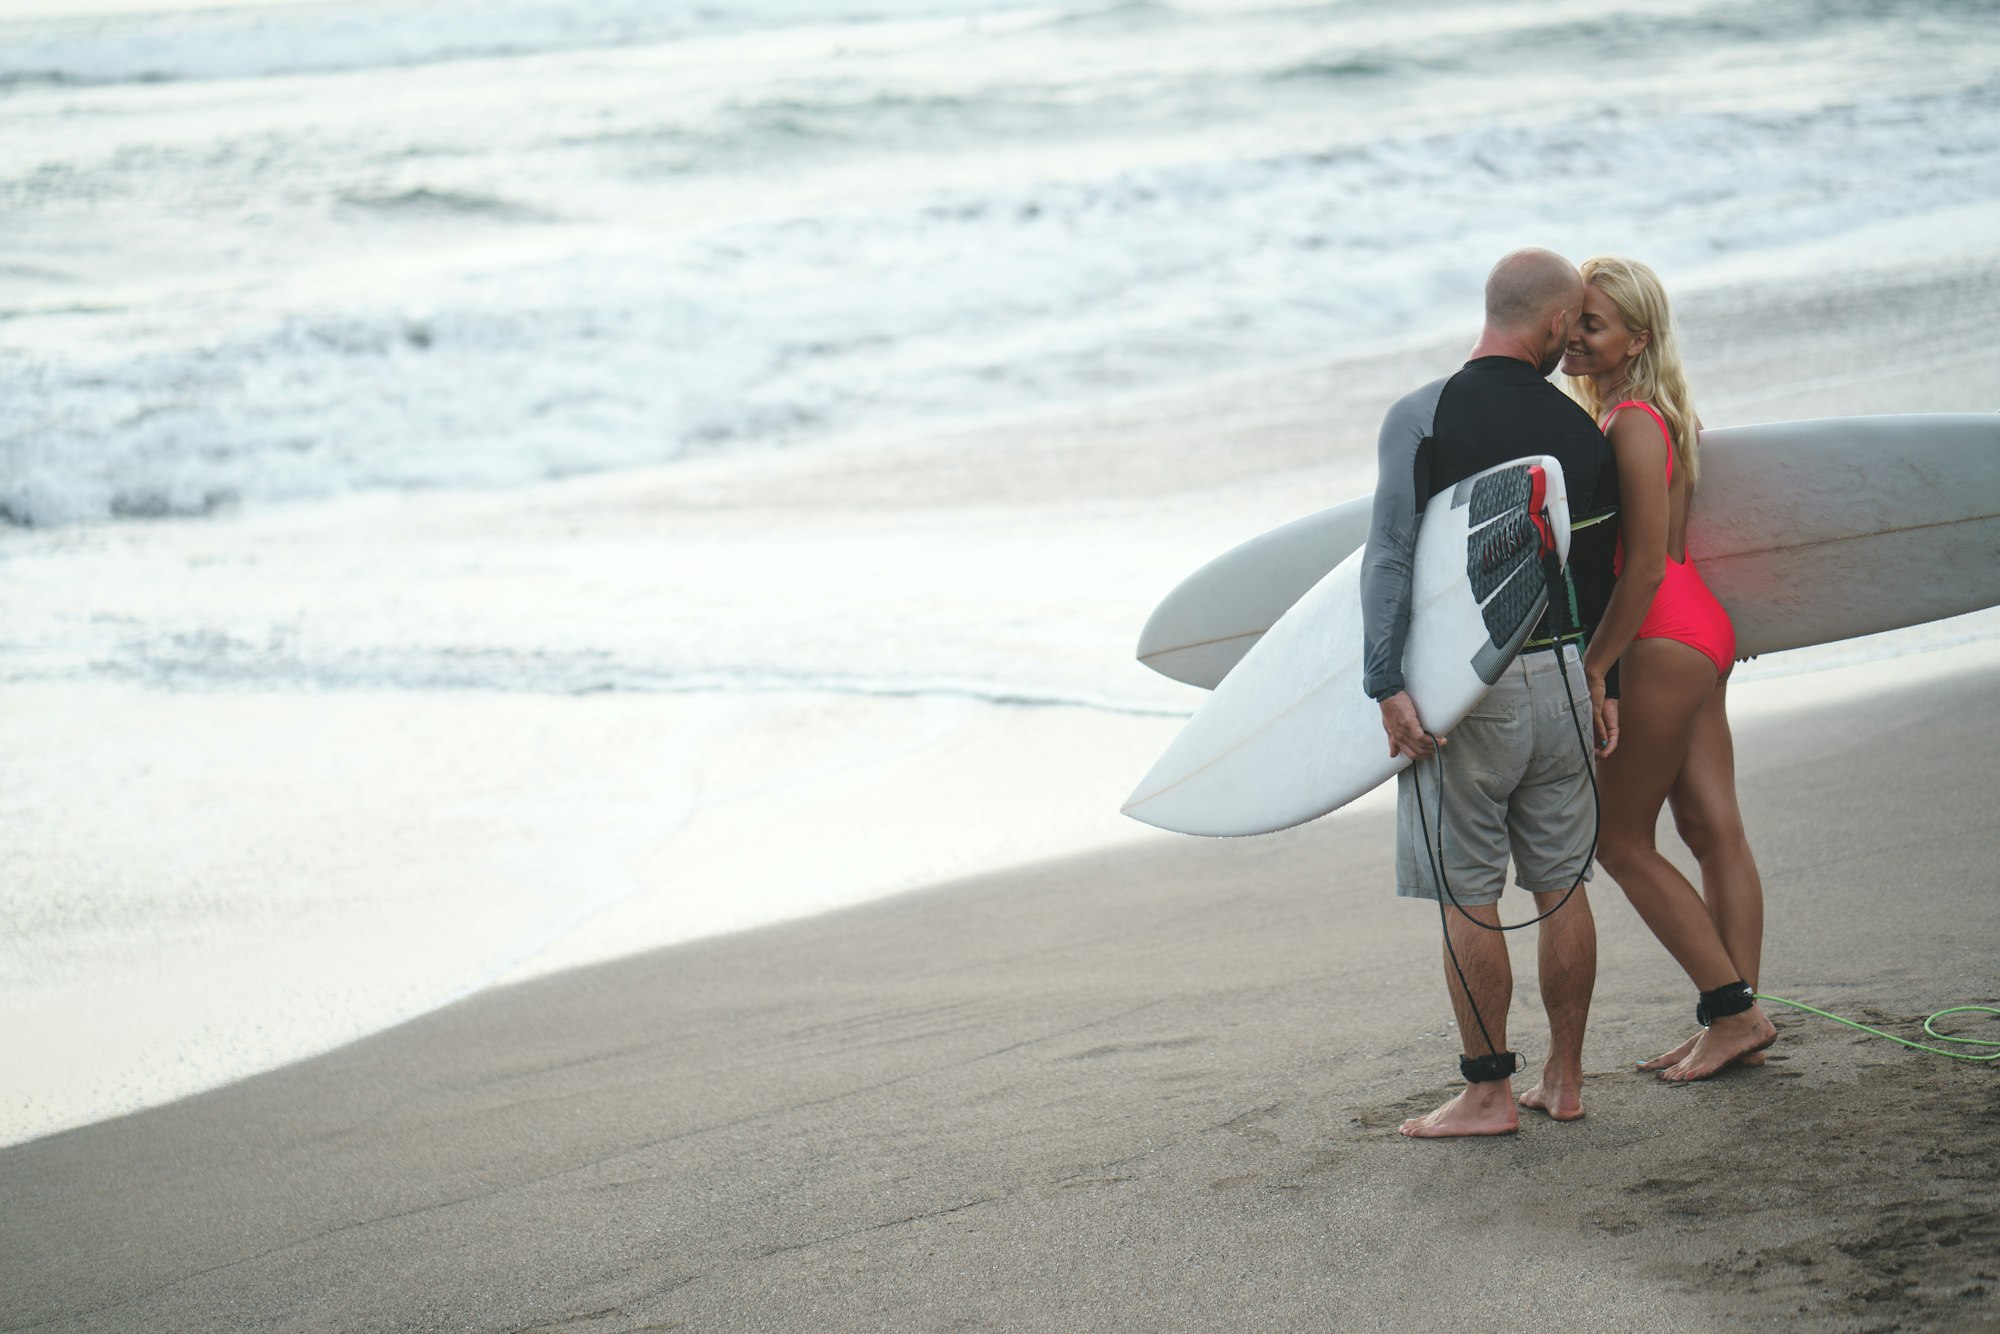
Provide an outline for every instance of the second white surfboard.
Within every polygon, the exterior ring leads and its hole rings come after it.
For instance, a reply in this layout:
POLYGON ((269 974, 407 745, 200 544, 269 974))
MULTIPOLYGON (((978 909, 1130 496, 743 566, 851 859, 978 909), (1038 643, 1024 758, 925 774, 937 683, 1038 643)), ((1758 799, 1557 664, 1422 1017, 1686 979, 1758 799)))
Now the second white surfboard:
MULTIPOLYGON (((2000 604, 2000 414, 1937 414, 1807 420, 1704 431, 1701 443, 1702 474, 1689 524, 1688 550, 1736 625, 1739 654, 1748 656, 1886 631, 2000 604)), ((1361 497, 1274 529, 1219 556, 1190 575, 1162 601, 1140 634, 1139 660, 1170 678, 1213 689, 1285 610, 1366 539, 1370 497, 1361 497)))

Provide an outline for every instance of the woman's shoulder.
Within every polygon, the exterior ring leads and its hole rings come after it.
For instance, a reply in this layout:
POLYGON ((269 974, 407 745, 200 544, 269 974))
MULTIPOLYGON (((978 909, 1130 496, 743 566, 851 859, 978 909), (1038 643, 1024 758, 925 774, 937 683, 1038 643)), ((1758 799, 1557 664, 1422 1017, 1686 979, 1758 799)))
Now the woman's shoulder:
POLYGON ((1601 417, 1601 427, 1615 442, 1622 438, 1637 439, 1645 438, 1662 439, 1671 435, 1671 431, 1660 411, 1649 402, 1638 399, 1626 399, 1608 408, 1601 417))
POLYGON ((1636 398, 1626 398, 1604 408, 1600 415, 1600 420, 1608 423, 1615 418, 1623 417, 1628 409, 1637 409, 1643 415, 1653 417, 1659 416, 1659 409, 1647 400, 1636 398))

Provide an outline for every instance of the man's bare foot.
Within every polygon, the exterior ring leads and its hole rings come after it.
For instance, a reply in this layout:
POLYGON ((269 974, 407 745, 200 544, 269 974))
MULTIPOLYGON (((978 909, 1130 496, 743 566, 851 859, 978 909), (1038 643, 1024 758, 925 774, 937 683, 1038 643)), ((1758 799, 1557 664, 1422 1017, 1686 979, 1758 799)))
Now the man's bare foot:
POLYGON ((1759 1053, 1776 1039, 1776 1028, 1760 1009, 1754 1005, 1750 1010, 1715 1020, 1711 1026, 1695 1037, 1693 1046, 1679 1062, 1661 1072, 1660 1077, 1671 1082, 1685 1082, 1707 1078, 1753 1053, 1759 1053))
POLYGON ((1556 1121, 1574 1121, 1584 1115, 1581 1100, 1581 1076, 1563 1074, 1545 1066, 1540 1082, 1518 1098, 1519 1105, 1541 1111, 1556 1121))
MULTIPOLYGON (((1693 1049, 1699 1036, 1698 1033, 1670 1051, 1652 1059, 1638 1063, 1637 1069, 1644 1072, 1665 1070, 1680 1063, 1693 1049)), ((1761 1050, 1746 1053, 1737 1059, 1735 1064, 1747 1067, 1762 1066, 1766 1061, 1765 1053, 1761 1050)))
POLYGON ((1511 1091, 1511 1082, 1505 1079, 1469 1085, 1454 1098, 1430 1113, 1405 1121, 1399 1129, 1404 1136, 1414 1138, 1434 1138, 1501 1135, 1518 1131, 1519 1121, 1511 1091))

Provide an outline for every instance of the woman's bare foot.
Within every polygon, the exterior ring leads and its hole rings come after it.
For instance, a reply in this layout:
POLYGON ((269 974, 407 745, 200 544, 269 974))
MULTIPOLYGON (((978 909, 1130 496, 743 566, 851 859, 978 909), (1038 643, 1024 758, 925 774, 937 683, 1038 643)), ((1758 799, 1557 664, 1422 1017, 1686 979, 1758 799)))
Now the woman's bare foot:
POLYGON ((1760 1052, 1776 1039, 1776 1027, 1754 1004, 1750 1010, 1714 1020, 1711 1026, 1695 1037, 1693 1048, 1677 1063, 1660 1073, 1660 1077, 1671 1082, 1685 1082, 1707 1078, 1753 1053, 1760 1052))
POLYGON ((1664 1070, 1678 1064, 1693 1050, 1700 1035, 1699 1032, 1670 1051, 1647 1061, 1638 1062, 1637 1069, 1643 1072, 1664 1070))
POLYGON ((1432 1138, 1499 1135, 1518 1131, 1519 1121, 1511 1091, 1511 1082, 1505 1079, 1469 1085, 1454 1098, 1433 1111, 1402 1123, 1399 1133, 1412 1138, 1432 1138))
POLYGON ((1572 1121, 1580 1118, 1584 1115, 1581 1100, 1581 1077, 1563 1074, 1545 1066, 1540 1082, 1517 1099, 1520 1106, 1542 1111, 1555 1121, 1572 1121))
MULTIPOLYGON (((1694 1048, 1699 1037, 1699 1033, 1670 1051, 1652 1059, 1638 1063, 1637 1070, 1644 1072, 1665 1070, 1683 1061, 1694 1048)), ((1763 1066, 1767 1057, 1762 1049, 1745 1053, 1736 1059, 1735 1064, 1747 1067, 1763 1066)))

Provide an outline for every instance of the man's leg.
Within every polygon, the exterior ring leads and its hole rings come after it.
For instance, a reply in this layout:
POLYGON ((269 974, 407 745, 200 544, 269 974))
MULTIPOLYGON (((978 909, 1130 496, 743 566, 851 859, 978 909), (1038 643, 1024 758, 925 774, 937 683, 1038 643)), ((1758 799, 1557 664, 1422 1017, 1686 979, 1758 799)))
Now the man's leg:
MULTIPOLYGON (((1398 785, 1398 894, 1424 900, 1428 912, 1442 914, 1446 942, 1444 969, 1465 1057, 1476 1060, 1507 1051, 1506 1022, 1513 988, 1505 936, 1467 919, 1497 927, 1508 858, 1506 804, 1532 748, 1531 720, 1525 711, 1525 680, 1518 665, 1509 665, 1475 712, 1454 729, 1440 764, 1424 763, 1402 773, 1398 785)), ((1403 1123, 1402 1134, 1416 1138, 1503 1134, 1519 1128, 1510 1079, 1502 1078, 1469 1083, 1463 1092, 1431 1113, 1403 1123)))
POLYGON ((1526 669, 1536 720, 1536 750, 1528 772, 1510 801, 1509 834, 1520 885, 1534 893, 1537 915, 1543 918, 1537 929, 1540 990, 1550 1026, 1550 1046, 1539 1083, 1521 1096, 1521 1104, 1565 1121, 1582 1117, 1582 1044, 1596 977, 1596 932, 1587 890, 1577 879, 1588 876, 1597 823, 1591 791, 1588 691, 1579 664, 1566 649, 1562 655, 1538 655, 1526 669))
MULTIPOLYGON (((1473 1059, 1507 1051, 1506 1022, 1513 986, 1505 935, 1466 920, 1466 914, 1494 928, 1500 923, 1496 904, 1457 907, 1445 905, 1447 949, 1443 966, 1465 1056, 1473 1059), (1458 975, 1463 970, 1464 986, 1458 975)), ((1429 1114, 1405 1121, 1400 1130, 1406 1137, 1427 1138, 1505 1134, 1519 1129, 1510 1079, 1504 1078, 1469 1084, 1457 1096, 1429 1114)))
MULTIPOLYGON (((1557 1121, 1575 1120, 1583 1116, 1581 1089, 1583 1077, 1582 1046, 1595 981, 1597 961, 1595 925, 1585 887, 1579 885, 1566 904, 1539 925, 1538 956, 1540 991, 1550 1026, 1550 1048, 1539 1083, 1521 1096, 1520 1105, 1541 1110, 1557 1121)), ((1563 892, 1536 893, 1537 915, 1550 913, 1563 899, 1563 892)))

